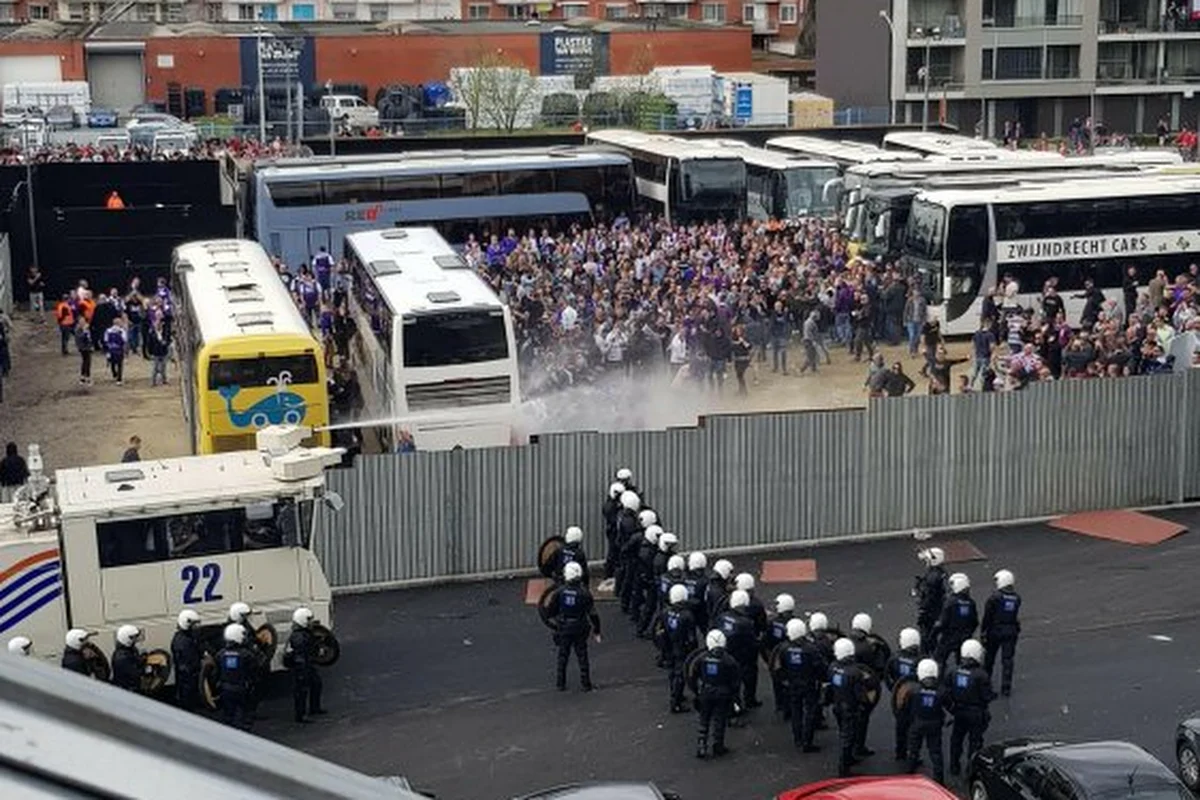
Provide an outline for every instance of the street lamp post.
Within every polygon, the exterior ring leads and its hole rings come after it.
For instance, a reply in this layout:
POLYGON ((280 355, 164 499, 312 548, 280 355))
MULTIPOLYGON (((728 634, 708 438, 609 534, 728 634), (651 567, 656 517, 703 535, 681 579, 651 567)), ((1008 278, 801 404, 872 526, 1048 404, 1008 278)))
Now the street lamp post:
POLYGON ((259 139, 261 145, 266 143, 266 107, 265 86, 264 53, 263 44, 266 31, 264 26, 256 25, 254 31, 256 35, 257 57, 257 85, 259 128, 259 139))
MULTIPOLYGON (((330 104, 328 117, 329 129, 329 138, 330 156, 336 156, 336 135, 333 105, 330 104)), ((326 97, 332 94, 332 83, 330 79, 325 82, 326 97)))
POLYGON ((889 125, 896 125, 896 115, 895 110, 896 104, 893 97, 894 65, 896 42, 896 33, 893 21, 886 9, 879 9, 879 18, 885 23, 889 31, 888 66, 888 97, 889 125))
POLYGON ((922 131, 927 131, 929 122, 929 109, 931 81, 930 67, 931 53, 931 45, 934 40, 940 38, 940 28, 934 27, 927 30, 917 29, 917 35, 924 40, 924 61, 921 71, 923 82, 923 96, 922 131))

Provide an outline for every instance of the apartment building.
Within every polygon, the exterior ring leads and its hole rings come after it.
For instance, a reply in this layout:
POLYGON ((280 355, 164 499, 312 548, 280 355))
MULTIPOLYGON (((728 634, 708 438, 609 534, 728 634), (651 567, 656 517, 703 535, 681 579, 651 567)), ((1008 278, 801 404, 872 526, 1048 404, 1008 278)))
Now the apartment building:
POLYGON ((990 137, 1001 134, 1005 121, 1020 122, 1026 135, 1062 135, 1074 121, 1091 115, 1114 131, 1150 132, 1163 117, 1176 129, 1183 123, 1195 128, 1200 112, 1200 3, 1196 0, 889 0, 865 0, 861 3, 829 2, 821 4, 817 46, 818 91, 846 104, 889 102, 897 122, 920 122, 927 112, 932 122, 942 119, 970 132, 980 126, 990 137), (887 56, 881 59, 874 45, 882 38, 887 56))
POLYGON ((63 21, 94 22, 128 5, 119 18, 125 21, 172 23, 202 20, 213 22, 265 21, 276 22, 347 21, 372 22, 459 19, 461 0, 386 0, 378 1, 344 0, 258 0, 254 2, 211 2, 207 0, 169 0, 130 3, 111 0, 19 0, 7 3, 0 0, 0 22, 34 19, 55 19, 63 21))

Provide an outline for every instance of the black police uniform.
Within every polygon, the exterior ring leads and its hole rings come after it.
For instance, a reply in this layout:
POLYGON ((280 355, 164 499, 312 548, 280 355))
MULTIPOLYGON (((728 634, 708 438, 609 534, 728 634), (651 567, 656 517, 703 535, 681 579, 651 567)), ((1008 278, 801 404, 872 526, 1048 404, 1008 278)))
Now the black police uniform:
POLYGON ((935 657, 943 671, 947 668, 949 658, 953 656, 956 664, 959 663, 959 652, 962 644, 973 636, 978 624, 978 617, 976 603, 971 597, 968 589, 956 594, 952 594, 947 597, 940 617, 935 626, 935 635, 938 641, 935 657))
POLYGON ((749 598, 749 602, 747 606, 747 614, 751 619, 754 626, 756 636, 760 639, 766 634, 768 623, 768 618, 765 607, 760 599, 752 592, 748 592, 749 598))
POLYGON ((890 648, 878 637, 856 629, 850 632, 849 637, 855 646, 855 660, 863 669, 863 678, 867 689, 875 689, 874 702, 868 701, 861 708, 857 730, 856 755, 860 756, 873 755, 873 751, 866 747, 866 739, 868 734, 870 719, 878 702, 888 662, 891 657, 890 648))
POLYGON ((939 565, 929 567, 923 576, 918 576, 915 587, 918 609, 917 626, 921 636, 923 653, 928 654, 935 652, 936 642, 934 629, 944 606, 947 586, 947 575, 943 567, 939 565))
POLYGON ((977 661, 968 659, 947 676, 949 704, 949 709, 954 716, 950 742, 950 772, 954 775, 959 775, 964 737, 967 741, 967 756, 968 760, 982 747, 984 734, 990 722, 989 704, 994 697, 987 673, 977 661))
POLYGON ((141 667, 141 658, 135 647, 118 644, 114 649, 111 662, 112 666, 112 682, 115 686, 135 692, 140 691, 141 667))
POLYGON ((727 608, 730 591, 728 580, 715 571, 709 577, 706 587, 705 601, 706 617, 711 623, 715 623, 717 616, 727 608))
POLYGON ((620 600, 622 612, 628 613, 629 609, 631 591, 637 580, 636 561, 636 549, 643 535, 636 513, 622 507, 618 512, 616 523, 615 545, 617 552, 615 591, 620 600))
POLYGON ((675 713, 684 711, 685 664, 687 657, 698 648, 697 629, 693 615, 685 602, 667 606, 662 615, 664 636, 665 640, 663 650, 669 677, 670 710, 675 713))
POLYGON ((946 691, 934 677, 920 682, 918 687, 909 696, 899 715, 907 719, 908 737, 905 747, 907 755, 909 773, 917 772, 922 745, 926 748, 933 773, 934 780, 944 785, 943 733, 946 711, 946 691))
POLYGON ((249 714, 255 714, 264 692, 270 673, 270 660, 258 641, 256 629, 252 626, 248 619, 244 619, 239 623, 245 632, 243 645, 253 658, 254 666, 251 676, 251 682, 247 701, 249 714))
POLYGON ((175 673, 175 691, 178 706, 184 710, 193 712, 199 709, 201 704, 199 681, 202 667, 203 651, 197 630, 193 628, 188 630, 178 630, 174 633, 170 646, 171 657, 175 673))
POLYGON ((697 757, 706 758, 709 752, 709 735, 711 730, 712 755, 720 756, 727 752, 724 740, 727 725, 737 691, 740 667, 737 661, 723 649, 709 650, 695 660, 693 673, 689 678, 699 718, 697 757))
POLYGON ((296 722, 304 722, 306 710, 309 715, 318 715, 324 713, 321 705, 322 683, 316 665, 317 642, 310 629, 294 626, 291 632, 287 646, 287 666, 292 675, 293 687, 294 718, 296 722))
POLYGON ((799 641, 782 643, 773 659, 779 666, 776 679, 785 686, 794 744, 807 752, 815 752, 814 737, 817 720, 820 712, 820 686, 828 674, 828 663, 814 642, 803 637, 799 641))
POLYGON ((850 773, 850 767, 856 760, 855 752, 858 740, 858 732, 862 711, 867 702, 867 686, 862 674, 861 667, 851 659, 834 662, 829 669, 828 679, 835 715, 838 721, 839 741, 838 777, 847 777, 850 773))
MULTIPOLYGON (((901 650, 889 660, 885 672, 884 679, 889 690, 894 694, 902 684, 917 681, 917 666, 921 658, 918 647, 901 650)), ((908 754, 908 742, 911 719, 911 715, 904 712, 903 708, 893 704, 895 716, 895 758, 899 761, 906 761, 908 754)))
POLYGON ((690 570, 685 572, 683 584, 688 590, 688 604, 699 631, 708 631, 708 619, 706 599, 708 584, 708 578, 703 569, 699 570, 690 570))
POLYGON ((658 553, 657 543, 648 541, 643 530, 638 533, 636 548, 632 542, 626 547, 633 552, 633 567, 635 574, 633 581, 627 585, 629 589, 629 612, 632 620, 637 627, 639 635, 645 636, 641 626, 643 608, 655 591, 654 572, 654 560, 658 553))
POLYGON ((618 515, 622 507, 618 498, 607 497, 602 506, 602 516, 604 520, 606 540, 608 544, 604 566, 606 578, 615 578, 617 570, 620 549, 617 542, 617 523, 618 515))
MULTIPOLYGON (((683 584, 683 571, 676 570, 665 572, 655 578, 654 605, 654 615, 638 633, 651 633, 654 626, 654 620, 670 606, 669 595, 672 586, 683 584)), ((655 641, 658 651, 658 657, 657 666, 661 668, 669 667, 665 641, 655 641)), ((687 608, 686 602, 680 607, 687 608)))
POLYGON ((1008 587, 993 593, 986 602, 981 628, 985 653, 985 667, 990 681, 998 653, 1001 660, 1001 693, 1006 696, 1010 695, 1013 675, 1015 648, 1020 631, 1019 613, 1022 599, 1012 588, 1008 587))
POLYGON ((655 546, 655 552, 649 559, 648 565, 643 559, 643 554, 638 554, 641 561, 643 596, 640 612, 637 618, 637 632, 639 636, 647 636, 650 626, 659 608, 665 607, 670 586, 682 582, 682 573, 678 571, 668 583, 666 566, 670 555, 655 546))
POLYGON ((217 670, 218 708, 223 722, 243 730, 249 730, 253 720, 250 694, 251 695, 257 663, 255 654, 245 645, 228 644, 216 656, 217 670))
MULTIPOLYGON (((810 630, 808 637, 818 649, 827 664, 831 664, 835 661, 833 643, 842 636, 839 631, 826 629, 819 631, 810 630)), ((825 709, 823 705, 818 712, 817 729, 822 730, 829 728, 825 716, 825 709)))
MULTIPOLYGON (((786 630, 788 622, 795 617, 792 611, 786 611, 773 616, 768 623, 766 631, 761 640, 760 653, 770 667, 772 654, 780 647, 788 643, 786 630)), ((790 706, 787 696, 787 685, 783 671, 773 672, 771 676, 775 711, 786 716, 790 713, 790 706)))
POLYGON ((757 698, 758 659, 756 641, 752 619, 740 609, 731 608, 719 614, 716 620, 716 627, 725 635, 728 654, 737 662, 739 669, 740 694, 743 708, 750 708, 760 705, 757 698))
POLYGON ((91 674, 88 668, 87 663, 83 655, 82 651, 69 648, 65 648, 61 660, 61 667, 69 671, 90 677, 91 674))
POLYGON ((590 583, 590 576, 587 563, 587 557, 580 543, 564 544, 559 551, 553 578, 556 583, 563 583, 563 569, 567 563, 573 562, 579 565, 582 571, 582 582, 590 583))
POLYGON ((588 651, 588 637, 593 630, 600 636, 600 620, 595 608, 594 600, 589 590, 579 582, 570 582, 558 590, 550 601, 549 616, 558 620, 558 626, 553 638, 557 648, 556 671, 556 685, 559 690, 566 690, 566 673, 569 656, 574 648, 579 667, 581 685, 586 692, 592 689, 588 651))

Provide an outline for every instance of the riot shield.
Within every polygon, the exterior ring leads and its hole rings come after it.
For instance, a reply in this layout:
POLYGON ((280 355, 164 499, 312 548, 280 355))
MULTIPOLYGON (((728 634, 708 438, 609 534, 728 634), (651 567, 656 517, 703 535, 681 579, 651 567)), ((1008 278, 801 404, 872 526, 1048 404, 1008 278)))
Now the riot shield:
POLYGON ((278 634, 276 629, 267 622, 256 629, 254 635, 254 641, 251 643, 256 649, 267 664, 271 662, 278 646, 278 634))
POLYGON ((171 657, 167 651, 162 649, 154 649, 141 654, 141 671, 140 690, 142 694, 149 695, 155 694, 165 687, 171 671, 171 657))
POLYGON ((919 687, 918 683, 910 678, 902 681, 896 685, 892 695, 892 709, 894 714, 899 715, 902 711, 912 693, 916 691, 919 687))
POLYGON ((557 618, 551 615, 552 600, 555 598, 560 587, 551 585, 544 590, 538 601, 537 606, 539 617, 544 624, 553 631, 557 631, 559 626, 559 622, 557 618))
POLYGON ((200 694, 208 708, 214 711, 217 707, 218 696, 217 681, 217 666, 213 657, 206 652, 202 658, 202 664, 199 679, 199 686, 200 694))
POLYGON ((88 670, 88 676, 102 682, 109 682, 111 675, 110 663, 104 653, 93 643, 89 641, 84 643, 80 650, 88 670))
POLYGON ((565 544, 565 538, 556 535, 545 540, 537 550, 537 563, 539 571, 544 577, 553 578, 559 565, 560 554, 565 544))
POLYGON ((316 644, 316 653, 313 661, 318 665, 324 667, 332 666, 340 659, 340 644, 331 630, 318 623, 313 623, 310 628, 316 644))

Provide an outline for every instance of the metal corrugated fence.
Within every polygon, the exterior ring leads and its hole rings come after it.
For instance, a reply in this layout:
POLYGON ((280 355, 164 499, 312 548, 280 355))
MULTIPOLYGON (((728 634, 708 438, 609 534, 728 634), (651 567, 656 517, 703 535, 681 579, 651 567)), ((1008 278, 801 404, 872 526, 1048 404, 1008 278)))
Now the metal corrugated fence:
POLYGON ((408 582, 519 571, 531 568, 537 544, 571 524, 583 525, 590 555, 603 556, 600 503, 616 468, 627 465, 667 529, 679 533, 683 550, 793 544, 858 535, 1043 517, 1086 510, 1166 504, 1200 497, 1200 409, 1190 403, 1200 396, 1200 369, 1179 374, 1114 380, 1081 380, 1034 386, 1020 393, 919 397, 873 401, 864 409, 707 417, 698 428, 608 434, 579 433, 545 436, 529 447, 359 457, 353 467, 331 471, 330 484, 347 502, 343 512, 319 512, 317 546, 332 585, 346 589, 382 588, 408 582))

